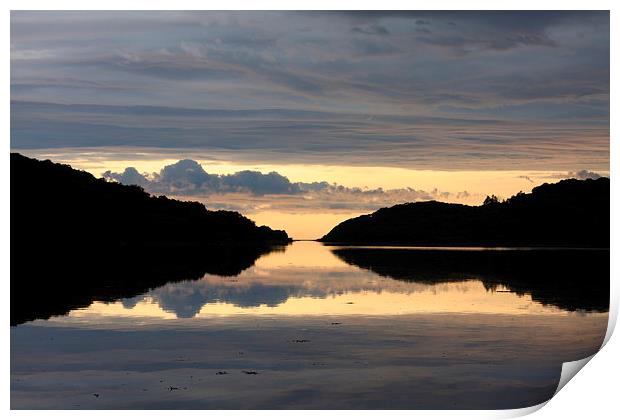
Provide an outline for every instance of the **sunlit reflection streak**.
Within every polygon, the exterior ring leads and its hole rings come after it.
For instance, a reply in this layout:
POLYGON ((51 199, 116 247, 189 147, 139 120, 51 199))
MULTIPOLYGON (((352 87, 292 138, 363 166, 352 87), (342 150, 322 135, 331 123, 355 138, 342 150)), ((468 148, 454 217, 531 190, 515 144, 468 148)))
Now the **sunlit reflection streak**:
MULTIPOLYGON (((139 296, 122 299, 114 303, 95 302, 88 307, 72 311, 66 316, 39 323, 98 325, 102 322, 124 325, 135 323, 164 322, 176 321, 190 325, 203 323, 213 319, 265 317, 339 317, 359 316, 382 317, 423 314, 498 314, 515 316, 536 315, 567 317, 579 317, 585 314, 578 311, 570 311, 533 299, 529 293, 516 293, 501 285, 487 283, 484 279, 473 276, 429 281, 423 278, 404 281, 382 276, 371 271, 348 264, 330 251, 340 248, 324 246, 315 242, 295 242, 283 251, 263 255, 250 267, 234 278, 208 274, 195 281, 172 282, 139 296)), ((467 248, 466 251, 483 251, 487 248, 467 248)), ((588 313, 588 316, 608 316, 604 313, 588 313)), ((421 247, 405 247, 413 249, 428 249, 421 247)))
MULTIPOLYGON (((341 291, 326 292, 324 297, 301 296, 288 298, 283 303, 275 305, 262 304, 247 307, 220 301, 204 304, 194 318, 185 321, 207 320, 211 317, 250 316, 353 316, 389 316, 415 314, 444 313, 466 313, 520 315, 547 314, 565 316, 578 316, 578 313, 573 313, 532 301, 530 296, 526 295, 519 296, 504 289, 487 290, 479 280, 466 281, 434 285, 412 284, 421 288, 397 292, 378 290, 366 290, 353 292, 341 291)), ((132 307, 125 307, 121 302, 109 303, 96 302, 84 309, 72 311, 68 318, 79 318, 93 321, 97 318, 114 317, 126 317, 128 322, 140 317, 155 318, 164 320, 177 319, 173 311, 163 309, 156 297, 146 296, 132 307)))

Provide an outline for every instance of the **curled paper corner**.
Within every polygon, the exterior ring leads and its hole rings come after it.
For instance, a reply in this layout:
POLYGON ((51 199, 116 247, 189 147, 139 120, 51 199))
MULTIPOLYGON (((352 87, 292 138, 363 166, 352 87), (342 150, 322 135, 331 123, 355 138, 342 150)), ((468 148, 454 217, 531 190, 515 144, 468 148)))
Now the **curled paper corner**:
POLYGON ((554 396, 584 367, 595 355, 596 353, 592 355, 583 359, 567 362, 563 363, 562 367, 561 376, 558 385, 554 394, 554 396))
POLYGON ((510 418, 523 417, 531 414, 539 410, 547 404, 549 400, 538 404, 527 407, 515 409, 501 410, 501 414, 498 418, 506 418, 506 419, 510 418))
POLYGON ((585 358, 573 361, 565 362, 563 363, 559 382, 553 396, 548 400, 539 404, 532 406, 519 409, 509 410, 504 410, 505 417, 501 418, 510 418, 526 416, 539 410, 547 404, 597 353, 606 345, 614 330, 617 318, 617 305, 611 305, 615 310, 610 310, 607 330, 606 335, 601 346, 597 352, 585 358))
POLYGON ((594 357, 596 353, 583 359, 563 363, 560 379, 557 387, 552 397, 546 401, 539 404, 518 409, 507 410, 503 410, 501 418, 509 418, 522 417, 533 413, 539 410, 545 406, 586 364, 594 357))
POLYGON ((612 293, 615 291, 611 287, 610 292, 611 297, 608 315, 608 325, 606 333, 601 348, 605 346, 611 337, 615 329, 618 316, 618 307, 620 303, 618 293, 612 293))

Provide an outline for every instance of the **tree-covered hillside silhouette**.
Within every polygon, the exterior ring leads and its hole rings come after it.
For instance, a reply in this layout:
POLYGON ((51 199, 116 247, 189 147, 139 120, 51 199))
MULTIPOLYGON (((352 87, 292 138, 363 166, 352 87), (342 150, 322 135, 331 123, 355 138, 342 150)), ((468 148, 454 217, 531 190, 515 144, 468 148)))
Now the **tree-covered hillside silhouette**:
POLYGON ((550 246, 573 247, 609 247, 610 234, 610 182, 608 178, 582 180, 570 179, 553 184, 544 184, 534 188, 530 194, 520 193, 502 202, 492 196, 487 198, 482 206, 471 206, 433 201, 402 204, 344 221, 319 240, 324 242, 358 244, 392 244, 458 246, 471 245, 494 246, 550 246))
POLYGON ((11 157, 11 224, 22 234, 29 233, 35 236, 32 245, 49 240, 56 244, 60 241, 69 245, 77 245, 81 242, 105 250, 113 251, 115 247, 161 244, 168 246, 176 244, 233 243, 284 243, 290 240, 285 232, 273 230, 265 226, 257 227, 254 222, 238 213, 230 211, 208 211, 202 203, 173 200, 164 196, 154 197, 145 192, 141 187, 124 185, 99 179, 86 172, 74 170, 70 166, 32 159, 12 152, 11 157))
POLYGON ((287 244, 291 240, 285 232, 258 225, 238 213, 229 211, 209 211, 202 204, 152 196, 135 186, 127 186, 99 179, 86 172, 75 170, 69 166, 29 158, 12 152, 11 161, 11 324, 62 313, 74 308, 87 305, 94 300, 108 300, 135 295, 171 281, 197 278, 205 274, 235 275, 252 264, 262 254, 270 251, 272 247, 287 244))

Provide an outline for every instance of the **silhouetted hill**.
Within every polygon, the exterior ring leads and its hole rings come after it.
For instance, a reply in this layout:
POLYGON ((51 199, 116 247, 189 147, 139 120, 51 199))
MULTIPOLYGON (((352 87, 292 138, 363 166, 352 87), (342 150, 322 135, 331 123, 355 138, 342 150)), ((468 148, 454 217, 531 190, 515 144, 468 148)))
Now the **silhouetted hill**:
POLYGON ((501 285, 518 294, 530 294, 533 300, 567 310, 607 311, 609 306, 610 251, 594 249, 536 249, 514 250, 458 250, 391 248, 376 248, 344 247, 331 250, 335 255, 347 263, 369 270, 383 276, 399 280, 432 284, 462 280, 480 279, 489 290, 501 285))
POLYGON ((75 170, 69 166, 28 158, 12 152, 11 157, 11 227, 22 233, 30 233, 37 236, 31 246, 42 240, 57 244, 61 241, 67 245, 75 245, 81 242, 105 250, 105 246, 113 247, 141 245, 150 246, 157 244, 168 246, 176 244, 252 243, 286 243, 290 241, 286 232, 273 230, 265 226, 257 227, 254 222, 236 212, 228 211, 209 211, 201 203, 173 200, 164 196, 154 197, 145 192, 141 187, 123 185, 96 178, 87 172, 75 170))
POLYGON ((550 246, 573 247, 609 247, 610 221, 610 182, 608 178, 600 178, 596 180, 564 180, 554 184, 544 184, 534 188, 530 194, 520 193, 503 202, 488 201, 485 205, 471 206, 432 201, 402 204, 344 221, 319 240, 323 242, 357 244, 385 244, 455 246, 480 245, 487 246, 550 246))
POLYGON ((111 183, 65 165, 28 158, 18 154, 11 154, 11 323, 65 313, 71 309, 89 304, 94 300, 111 300, 135 295, 171 281, 198 278, 205 274, 235 275, 252 264, 262 254, 270 251, 272 247, 290 243, 286 232, 273 230, 265 226, 258 227, 250 220, 235 212, 207 210, 202 204, 151 196, 138 187, 111 183))

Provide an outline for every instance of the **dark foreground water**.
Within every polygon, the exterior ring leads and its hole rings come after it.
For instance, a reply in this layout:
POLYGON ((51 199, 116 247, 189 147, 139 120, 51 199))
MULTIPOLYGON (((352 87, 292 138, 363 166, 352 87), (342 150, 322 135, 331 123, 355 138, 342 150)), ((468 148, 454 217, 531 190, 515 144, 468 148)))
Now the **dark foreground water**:
POLYGON ((461 409, 520 408, 544 402, 552 396, 558 383, 563 362, 584 358, 598 351, 606 331, 609 278, 609 251, 405 249, 401 248, 329 247, 310 242, 296 242, 285 249, 262 256, 238 276, 204 275, 201 279, 169 283, 148 292, 109 303, 98 302, 46 320, 37 320, 11 327, 11 409, 263 409, 397 409, 461 409))

